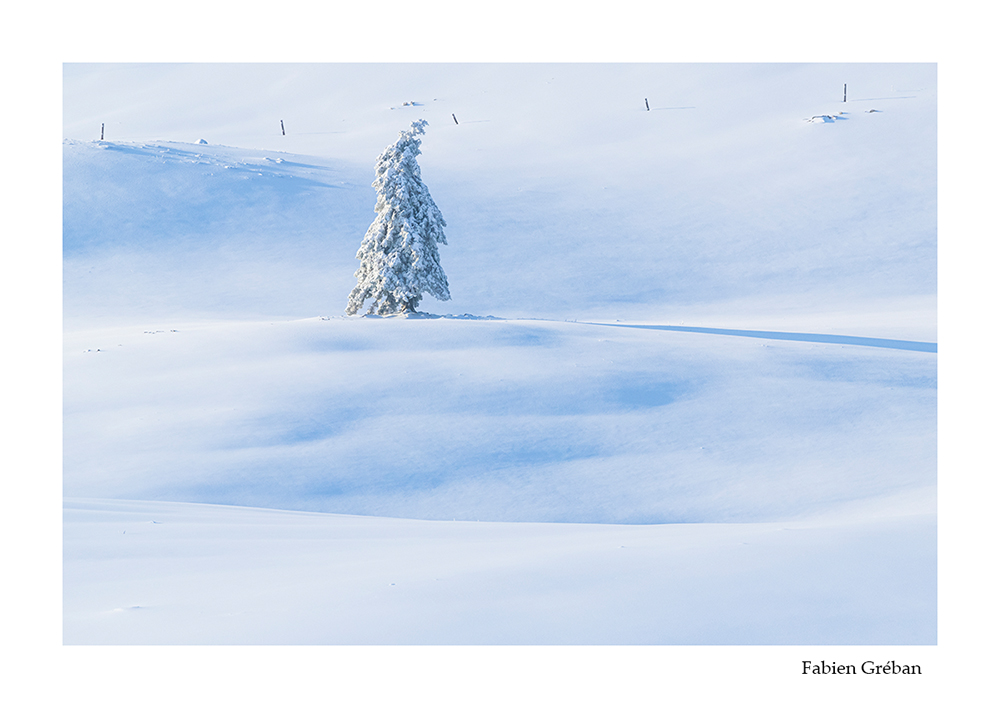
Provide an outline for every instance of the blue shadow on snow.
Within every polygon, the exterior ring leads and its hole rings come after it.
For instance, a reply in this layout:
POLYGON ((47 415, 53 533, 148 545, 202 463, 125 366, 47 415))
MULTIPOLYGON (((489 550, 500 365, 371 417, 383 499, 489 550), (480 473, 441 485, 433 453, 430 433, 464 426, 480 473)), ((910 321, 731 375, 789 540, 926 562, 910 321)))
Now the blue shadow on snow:
POLYGON ((580 323, 592 325, 674 331, 781 340, 851 345, 937 353, 937 344, 933 342, 923 342, 839 335, 761 331, 662 325, 637 325, 606 323, 580 323))

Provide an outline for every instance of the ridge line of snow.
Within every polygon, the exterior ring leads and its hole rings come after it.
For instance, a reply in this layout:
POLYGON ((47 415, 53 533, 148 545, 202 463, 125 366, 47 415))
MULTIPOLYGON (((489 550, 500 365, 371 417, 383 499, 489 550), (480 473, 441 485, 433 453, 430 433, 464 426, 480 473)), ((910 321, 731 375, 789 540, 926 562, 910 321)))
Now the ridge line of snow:
POLYGON ((660 330, 793 341, 873 347, 930 353, 937 353, 937 343, 922 341, 816 333, 734 329, 672 325, 609 323, 572 320, 560 320, 548 318, 517 318, 497 317, 492 315, 482 316, 468 314, 460 315, 441 315, 419 312, 406 315, 393 315, 387 316, 367 315, 363 318, 446 319, 490 321, 525 322, 562 322, 572 324, 660 330))
POLYGON ((937 353, 937 343, 844 335, 766 331, 666 325, 651 325, 587 322, 580 322, 577 324, 687 332, 795 341, 853 345, 937 353))

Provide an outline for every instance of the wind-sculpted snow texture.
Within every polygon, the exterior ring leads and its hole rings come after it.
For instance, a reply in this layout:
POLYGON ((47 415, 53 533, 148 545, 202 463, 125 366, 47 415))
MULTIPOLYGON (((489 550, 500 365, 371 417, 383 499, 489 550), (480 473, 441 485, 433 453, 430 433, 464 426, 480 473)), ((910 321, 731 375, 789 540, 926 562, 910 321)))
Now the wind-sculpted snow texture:
POLYGON ((69 141, 64 150, 64 303, 67 324, 128 321, 141 324, 153 318, 193 315, 197 317, 239 319, 313 311, 321 303, 341 302, 351 283, 351 246, 368 225, 372 197, 365 170, 332 160, 217 146, 161 142, 126 144, 69 141), (331 243, 344 245, 340 253, 331 243))
POLYGON ((66 641, 73 643, 934 643, 936 458, 936 76, 930 65, 157 66, 116 67, 116 82, 101 82, 106 66, 67 66, 64 166, 64 444, 66 641), (360 316, 338 315, 356 280, 358 241, 372 222, 371 160, 399 130, 428 119, 421 164, 442 210, 425 203, 432 243, 444 243, 444 212, 452 244, 434 261, 447 311, 360 316), (287 136, 234 88, 253 79, 259 105, 282 105, 287 136), (109 141, 94 141, 94 123, 107 122, 109 141), (852 102, 839 101, 844 82, 852 84, 852 102))
POLYGON ((66 495, 188 501, 417 518, 625 523, 768 521, 829 509, 841 503, 935 484, 935 355, 866 347, 775 341, 552 322, 313 318, 309 320, 216 325, 175 323, 154 333, 126 327, 66 335, 66 495))

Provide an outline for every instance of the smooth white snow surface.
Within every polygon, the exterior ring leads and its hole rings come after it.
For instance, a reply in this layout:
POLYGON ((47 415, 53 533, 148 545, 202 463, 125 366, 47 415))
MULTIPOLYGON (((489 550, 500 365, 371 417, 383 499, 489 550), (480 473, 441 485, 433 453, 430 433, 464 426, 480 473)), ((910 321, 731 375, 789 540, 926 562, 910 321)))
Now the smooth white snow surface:
POLYGON ((65 80, 64 211, 64 349, 65 639, 66 643, 931 644, 936 642, 936 81, 934 65, 66 65, 65 80), (359 243, 373 215, 372 164, 382 148, 417 117, 429 120, 420 160, 423 178, 448 223, 441 259, 454 298, 445 304, 426 297, 420 309, 446 318, 344 318, 359 243), (852 85, 852 102, 839 102, 843 82, 852 85), (102 121, 109 141, 93 140, 102 121))
POLYGON ((504 523, 386 519, 180 503, 68 499, 65 508, 65 643, 140 644, 926 644, 935 642, 935 528, 932 498, 910 495, 880 507, 829 518, 782 523, 638 525, 504 523))

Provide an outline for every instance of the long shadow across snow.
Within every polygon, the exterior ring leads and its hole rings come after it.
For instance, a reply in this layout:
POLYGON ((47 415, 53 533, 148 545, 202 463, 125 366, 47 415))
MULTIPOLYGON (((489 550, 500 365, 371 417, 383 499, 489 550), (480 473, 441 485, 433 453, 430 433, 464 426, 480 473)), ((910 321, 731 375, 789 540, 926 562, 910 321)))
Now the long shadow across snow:
POLYGON ((937 343, 838 335, 744 330, 662 325, 637 325, 610 323, 594 323, 586 322, 580 324, 688 332, 772 339, 875 347, 937 353, 937 343))

